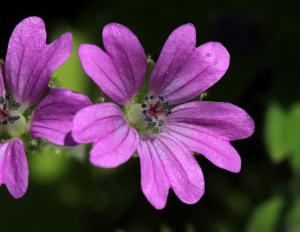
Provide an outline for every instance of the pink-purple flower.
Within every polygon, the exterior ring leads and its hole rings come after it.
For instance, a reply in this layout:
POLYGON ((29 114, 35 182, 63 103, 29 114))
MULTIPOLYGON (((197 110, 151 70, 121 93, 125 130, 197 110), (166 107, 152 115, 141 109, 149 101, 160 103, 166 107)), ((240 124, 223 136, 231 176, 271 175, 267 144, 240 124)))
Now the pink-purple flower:
POLYGON ((99 103, 82 109, 75 115, 72 135, 77 143, 94 143, 90 155, 90 161, 95 165, 101 167, 115 167, 125 162, 137 152, 141 165, 141 184, 143 193, 153 206, 158 209, 165 207, 170 187, 182 202, 189 204, 196 203, 202 196, 204 192, 204 179, 201 169, 192 153, 201 154, 217 166, 232 172, 239 172, 241 167, 241 160, 239 154, 229 142, 246 138, 254 133, 254 123, 251 117, 242 109, 229 103, 202 101, 198 97, 209 88, 222 78, 228 68, 230 60, 229 52, 218 42, 208 42, 196 48, 196 34, 194 26, 190 24, 183 25, 173 31, 167 40, 158 59, 150 75, 151 63, 147 58, 138 38, 126 27, 112 22, 104 27, 102 36, 105 50, 93 45, 85 44, 80 46, 79 53, 82 65, 85 71, 107 96, 115 102, 99 103))
POLYGON ((75 114, 78 110, 91 104, 88 98, 80 94, 74 93, 69 90, 56 88, 48 89, 49 81, 53 72, 66 61, 72 52, 72 37, 71 33, 66 33, 50 44, 46 44, 46 32, 44 22, 39 17, 30 17, 25 19, 16 26, 9 41, 5 62, 0 68, 0 132, 1 136, 0 149, 0 185, 4 184, 13 197, 18 198, 23 196, 27 190, 29 173, 25 149, 25 145, 21 138, 28 132, 34 137, 39 138, 44 138, 58 145, 72 145, 76 144, 72 138, 71 133, 72 121, 75 114), (29 119, 28 112, 33 112, 29 119))

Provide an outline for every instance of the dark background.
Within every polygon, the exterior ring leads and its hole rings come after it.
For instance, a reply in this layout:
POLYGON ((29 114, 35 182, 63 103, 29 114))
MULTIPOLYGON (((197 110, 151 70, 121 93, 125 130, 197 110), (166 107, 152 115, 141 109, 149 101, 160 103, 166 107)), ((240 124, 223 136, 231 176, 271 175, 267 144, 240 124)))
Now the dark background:
MULTIPOLYGON (((0 189, 0 232, 16 231, 41 232, 65 231, 162 232, 177 231, 181 232, 210 231, 223 232, 248 231, 269 232, 277 231, 300 232, 300 76, 298 70, 300 66, 300 40, 299 7, 293 1, 239 1, 235 0, 219 1, 215 0, 205 1, 176 0, 168 1, 140 1, 136 0, 110 1, 94 1, 66 2, 53 0, 36 2, 8 2, 1 4, 0 23, 0 57, 5 58, 7 45, 11 32, 18 22, 27 17, 35 15, 43 18, 47 26, 49 42, 64 31, 73 31, 75 47, 82 43, 94 43, 101 44, 101 30, 107 22, 118 22, 127 26, 136 33, 148 54, 156 60, 169 33, 179 25, 190 22, 196 26, 198 45, 208 41, 218 41, 224 44, 231 54, 231 65, 223 79, 208 91, 207 100, 231 102, 247 110, 256 122, 256 132, 251 138, 233 143, 242 157, 243 164, 241 174, 233 174, 217 168, 202 157, 197 158, 204 172, 206 187, 205 196, 196 204, 191 206, 181 203, 171 190, 166 208, 160 211, 155 210, 147 201, 140 189, 139 161, 135 158, 115 170, 105 170, 92 167, 88 161, 88 147, 81 147, 68 150, 43 144, 38 150, 27 152, 30 163, 30 187, 25 197, 19 200, 14 200, 2 185, 0 189)), ((62 86, 86 93, 93 98, 97 97, 97 90, 82 72, 75 52, 71 60, 59 71, 54 75, 61 81, 62 86)))

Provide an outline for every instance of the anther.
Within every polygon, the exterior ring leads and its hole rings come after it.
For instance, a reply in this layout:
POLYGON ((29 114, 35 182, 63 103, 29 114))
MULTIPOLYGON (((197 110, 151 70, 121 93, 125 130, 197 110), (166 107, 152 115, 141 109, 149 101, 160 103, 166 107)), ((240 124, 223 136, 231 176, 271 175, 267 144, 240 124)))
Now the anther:
POLYGON ((154 130, 158 133, 162 131, 162 125, 163 127, 165 117, 168 116, 171 112, 169 108, 169 103, 164 101, 164 97, 162 96, 148 95, 150 96, 145 97, 145 101, 141 106, 143 110, 142 111, 144 115, 144 120, 146 121, 147 125, 151 131, 155 131, 154 130))
POLYGON ((14 123, 16 121, 21 117, 19 116, 10 116, 9 115, 8 120, 10 123, 14 123))
POLYGON ((15 103, 12 103, 12 108, 18 108, 22 105, 21 104, 17 102, 13 102, 15 103))
POLYGON ((151 121, 153 120, 149 117, 148 117, 143 118, 147 121, 151 121))
POLYGON ((21 118, 19 117, 21 116, 14 116, 10 115, 10 110, 17 110, 21 105, 21 104, 15 101, 10 95, 6 94, 5 96, 0 96, 0 124, 5 125, 9 123, 13 123, 21 118))
POLYGON ((149 122, 148 125, 150 127, 155 127, 156 126, 156 122, 149 122))

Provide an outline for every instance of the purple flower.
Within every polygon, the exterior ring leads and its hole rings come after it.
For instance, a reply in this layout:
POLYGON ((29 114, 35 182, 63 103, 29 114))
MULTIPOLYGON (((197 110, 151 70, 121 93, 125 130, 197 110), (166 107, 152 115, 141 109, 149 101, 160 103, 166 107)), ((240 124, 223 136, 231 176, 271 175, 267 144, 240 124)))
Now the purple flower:
POLYGON ((91 104, 88 98, 82 95, 74 93, 68 90, 55 88, 51 89, 48 88, 49 80, 53 72, 61 65, 62 65, 71 54, 72 50, 72 37, 71 33, 66 33, 50 44, 46 44, 46 32, 44 22, 39 17, 29 17, 18 24, 13 32, 9 42, 8 49, 5 61, 5 68, 0 67, 0 132, 1 136, 0 151, 0 185, 5 184, 13 197, 18 198, 23 196, 27 190, 29 173, 24 143, 21 139, 23 135, 29 132, 34 137, 44 138, 58 145, 74 145, 75 143, 71 136, 72 121, 75 114, 78 110, 91 104), (29 123, 27 113, 33 110, 29 123))
POLYGON ((137 151, 141 164, 141 183, 143 193, 153 206, 158 209, 164 208, 167 200, 168 191, 171 187, 182 202, 189 204, 196 203, 202 196, 204 192, 204 181, 201 169, 193 155, 194 152, 201 154, 217 166, 232 172, 239 172, 241 167, 241 158, 229 141, 247 138, 254 132, 254 123, 250 116, 242 109, 229 103, 208 102, 194 99, 213 85, 224 75, 229 65, 229 52, 218 42, 209 42, 196 48, 196 34, 194 26, 190 24, 183 25, 172 32, 164 46, 158 60, 150 75, 151 65, 147 65, 147 59, 144 51, 137 37, 127 27, 114 23, 106 25, 102 34, 105 51, 94 45, 80 45, 79 54, 84 70, 101 89, 108 96, 121 107, 113 103, 101 103, 84 108, 77 113, 74 119, 73 138, 80 143, 94 143, 89 160, 95 165, 101 167, 115 167, 125 162, 137 151))

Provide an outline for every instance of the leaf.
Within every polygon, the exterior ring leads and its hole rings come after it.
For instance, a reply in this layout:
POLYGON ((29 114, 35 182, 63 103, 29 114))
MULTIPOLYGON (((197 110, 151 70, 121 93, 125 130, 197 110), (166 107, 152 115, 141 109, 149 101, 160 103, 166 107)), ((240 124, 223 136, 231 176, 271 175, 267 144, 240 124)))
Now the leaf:
POLYGON ((290 113, 290 119, 288 120, 289 124, 288 126, 290 134, 288 140, 289 138, 291 150, 292 152, 290 158, 290 163, 293 170, 296 174, 300 174, 300 103, 298 103, 293 106, 290 113))
POLYGON ((193 224, 189 223, 187 224, 186 224, 185 228, 185 232, 196 232, 195 227, 194 228, 193 224))
POLYGON ((256 207, 250 219, 246 228, 246 232, 255 232, 259 231, 268 232, 272 232, 276 231, 280 217, 281 212, 284 205, 284 201, 283 198, 279 197, 274 197, 264 202, 260 205, 256 207))
POLYGON ((69 159, 66 155, 62 148, 50 145, 45 145, 40 147, 38 151, 34 152, 29 156, 30 160, 30 170, 32 179, 37 182, 43 183, 56 181, 62 178, 67 172, 69 168, 69 159))
POLYGON ((289 142, 287 136, 288 131, 286 126, 287 122, 288 115, 279 105, 275 104, 271 104, 268 109, 266 114, 265 125, 265 129, 264 134, 266 146, 271 159, 273 162, 278 163, 282 161, 287 157, 290 150, 289 142))
POLYGON ((167 225, 166 224, 162 224, 160 227, 160 231, 163 232, 171 232, 171 228, 167 225))
POLYGON ((288 213, 287 213, 285 225, 285 231, 288 232, 299 232, 300 230, 300 199, 297 199, 292 206, 288 213))

